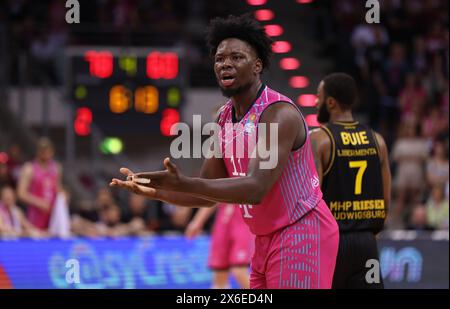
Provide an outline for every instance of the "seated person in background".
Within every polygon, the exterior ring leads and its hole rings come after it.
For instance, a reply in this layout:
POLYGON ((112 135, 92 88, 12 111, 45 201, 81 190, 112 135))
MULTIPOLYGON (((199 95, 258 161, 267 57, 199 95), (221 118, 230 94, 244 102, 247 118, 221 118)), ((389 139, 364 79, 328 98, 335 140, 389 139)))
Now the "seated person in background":
POLYGON ((106 236, 115 237, 120 236, 124 236, 129 234, 129 230, 127 225, 121 223, 121 211, 119 207, 115 204, 110 204, 105 206, 101 209, 99 214, 100 216, 100 221, 96 223, 97 228, 102 236, 106 236))
POLYGON ((420 124, 410 121, 405 121, 402 125, 399 137, 394 144, 392 149, 391 156, 396 165, 396 174, 394 180, 394 185, 396 189, 396 197, 395 208, 393 208, 391 219, 393 224, 398 224, 403 225, 404 216, 410 212, 407 206, 412 206, 419 202, 420 196, 425 186, 424 175, 424 165, 428 156, 428 148, 426 140, 419 136, 420 128, 420 124))
POLYGON ((16 204, 16 198, 15 193, 12 187, 6 186, 1 189, 0 194, 0 236, 27 237, 42 237, 47 236, 46 233, 42 232, 35 228, 33 226, 26 218, 22 211, 16 204))
POLYGON ((438 139, 434 144, 431 156, 427 159, 426 168, 427 180, 430 186, 441 185, 445 184, 449 179, 449 162, 446 147, 444 142, 438 139))
POLYGON ((96 223, 100 221, 100 214, 101 210, 112 204, 115 204, 115 201, 110 190, 107 188, 102 188, 98 190, 95 201, 88 200, 84 200, 80 202, 77 213, 71 216, 71 228, 72 232, 76 235, 88 237, 98 237, 107 236, 103 233, 107 230, 97 227, 96 223))
POLYGON ((406 227, 408 230, 427 231, 433 231, 434 229, 433 227, 429 225, 427 217, 427 213, 426 209, 423 205, 417 204, 412 210, 408 223, 406 227))
POLYGON ((168 203, 159 201, 158 204, 158 216, 160 219, 160 225, 158 229, 159 232, 170 231, 174 231, 183 232, 187 226, 192 216, 192 209, 187 207, 179 207, 172 205, 168 203))
POLYGON ((142 235, 150 233, 151 230, 156 230, 158 223, 157 215, 157 211, 155 207, 150 207, 149 202, 145 197, 136 194, 130 193, 128 199, 128 203, 125 211, 122 217, 122 222, 126 223, 129 229, 129 235, 142 235))
POLYGON ((445 230, 449 230, 449 200, 445 197, 443 185, 434 185, 431 191, 431 194, 426 204, 426 208, 428 221, 431 226, 436 229, 445 230))
POLYGON ((85 218, 79 215, 73 215, 71 221, 71 229, 73 233, 80 236, 91 237, 112 237, 125 236, 130 234, 129 231, 130 229, 127 224, 122 224, 120 220, 121 218, 121 210, 115 203, 106 205, 102 208, 98 210, 98 214, 99 220, 95 222, 85 218))
POLYGON ((98 216, 98 211, 95 207, 95 203, 88 200, 82 200, 79 205, 79 209, 77 213, 71 216, 71 232, 75 235, 89 237, 96 237, 101 236, 95 225, 98 220, 99 214, 98 216))
POLYGON ((0 161, 0 190, 2 187, 11 186, 13 185, 13 181, 11 177, 10 176, 6 162, 4 162, 0 161))

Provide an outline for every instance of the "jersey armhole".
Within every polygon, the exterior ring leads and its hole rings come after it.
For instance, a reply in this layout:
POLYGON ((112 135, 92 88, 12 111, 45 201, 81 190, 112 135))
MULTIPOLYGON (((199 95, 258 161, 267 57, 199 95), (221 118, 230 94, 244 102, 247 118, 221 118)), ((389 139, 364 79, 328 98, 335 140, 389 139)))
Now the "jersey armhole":
POLYGON ((297 147, 294 148, 290 151, 293 152, 297 151, 300 149, 305 145, 308 138, 308 127, 301 111, 299 107, 294 103, 293 102, 280 100, 269 104, 261 113, 258 118, 258 124, 262 116, 267 109, 267 107, 271 106, 275 104, 283 103, 291 105, 297 110, 302 120, 302 122, 305 132, 305 138, 303 142, 297 147))
POLYGON ((324 169, 323 177, 324 176, 326 176, 330 171, 334 163, 335 157, 335 149, 336 151, 335 141, 333 136, 329 129, 325 126, 321 126, 320 128, 324 130, 324 131, 329 137, 331 141, 331 155, 326 169, 324 169))

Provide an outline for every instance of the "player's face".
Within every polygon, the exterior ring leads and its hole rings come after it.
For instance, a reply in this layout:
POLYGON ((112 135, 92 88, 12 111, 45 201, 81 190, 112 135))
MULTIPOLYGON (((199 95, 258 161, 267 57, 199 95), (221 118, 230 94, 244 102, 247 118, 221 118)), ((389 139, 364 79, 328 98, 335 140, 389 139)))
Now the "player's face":
POLYGON ((47 162, 51 160, 52 160, 53 156, 54 156, 54 152, 52 148, 50 147, 44 147, 46 148, 39 149, 38 152, 38 159, 43 162, 47 162))
POLYGON ((1 192, 1 200, 5 206, 10 206, 14 205, 16 201, 15 198, 14 191, 10 188, 4 188, 1 192))
POLYGON ((258 77, 262 70, 261 60, 257 57, 256 53, 249 44, 241 40, 235 38, 231 38, 222 41, 218 47, 214 59, 214 69, 216 78, 223 95, 227 97, 231 97, 244 92, 250 89, 251 85, 257 81, 258 77))
POLYGON ((323 124, 328 122, 330 118, 330 114, 328 110, 327 111, 327 106, 325 100, 326 100, 325 96, 324 87, 324 83, 325 82, 321 81, 318 87, 316 103, 316 106, 318 110, 318 113, 317 118, 318 122, 323 124))

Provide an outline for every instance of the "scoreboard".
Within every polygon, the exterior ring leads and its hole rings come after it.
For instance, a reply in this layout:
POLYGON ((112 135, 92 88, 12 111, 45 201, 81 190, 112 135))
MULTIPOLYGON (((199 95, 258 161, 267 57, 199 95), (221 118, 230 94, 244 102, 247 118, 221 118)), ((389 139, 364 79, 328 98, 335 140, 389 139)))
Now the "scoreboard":
POLYGON ((180 121, 180 109, 184 102, 184 88, 185 80, 183 64, 183 54, 181 50, 164 48, 104 47, 71 47, 66 50, 67 86, 69 100, 75 105, 74 126, 75 133, 80 136, 89 135, 92 124, 96 125, 107 135, 147 134, 170 135, 170 126, 180 121))

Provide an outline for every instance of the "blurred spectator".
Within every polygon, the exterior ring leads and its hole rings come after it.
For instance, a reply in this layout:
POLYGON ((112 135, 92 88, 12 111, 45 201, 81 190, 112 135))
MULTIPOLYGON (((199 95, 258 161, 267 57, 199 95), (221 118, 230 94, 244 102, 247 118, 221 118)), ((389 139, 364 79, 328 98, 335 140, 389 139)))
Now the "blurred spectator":
POLYGON ((99 213, 100 221, 96 223, 96 227, 101 235, 113 237, 124 236, 129 234, 129 230, 127 225, 121 223, 121 212, 120 207, 115 204, 111 204, 106 206, 101 209, 99 213))
POLYGON ((166 202, 160 202, 158 208, 158 214, 161 223, 159 231, 164 231, 175 230, 181 232, 183 232, 189 222, 191 218, 192 213, 192 209, 187 207, 179 207, 165 203, 166 202))
POLYGON ((120 207, 116 203, 109 189, 103 188, 98 191, 96 199, 93 203, 86 201, 81 202, 79 213, 72 215, 71 222, 71 227, 72 231, 75 235, 91 237, 104 237, 102 236, 112 237, 136 235, 146 235, 151 231, 159 228, 159 222, 157 216, 157 209, 154 207, 150 207, 149 202, 144 197, 133 194, 130 194, 126 209, 123 214, 120 207))
POLYGON ((366 51, 370 48, 374 46, 386 46, 389 42, 389 38, 387 33, 383 26, 375 24, 360 23, 354 30, 351 37, 351 42, 356 53, 356 63, 360 68, 365 61, 366 51))
POLYGON ((399 98, 399 102, 401 111, 401 120, 404 121, 408 120, 412 121, 419 122, 422 114, 423 114, 427 98, 425 90, 421 84, 421 80, 416 77, 415 73, 409 73, 406 78, 405 87, 401 90, 399 98))
POLYGON ((104 187, 98 190, 96 197, 94 202, 92 203, 88 201, 82 201, 79 208, 79 215, 83 218, 87 220, 92 222, 96 222, 100 220, 99 216, 99 212, 104 208, 108 206, 116 203, 109 188, 104 187))
POLYGON ((441 94, 444 92, 445 88, 448 84, 447 85, 447 80, 445 74, 445 70, 446 64, 444 64, 443 58, 441 54, 433 54, 432 57, 431 63, 429 64, 429 68, 424 78, 424 82, 428 95, 432 102, 438 102, 441 94))
POLYGON ((440 135, 444 132, 448 131, 448 116, 443 113, 439 107, 433 106, 428 112, 427 116, 422 118, 423 128, 422 135, 430 141, 435 141, 438 137, 440 135))
MULTIPOLYGON (((389 40, 388 42, 387 36, 384 29, 380 26, 376 27, 376 25, 373 29, 374 35, 374 43, 368 46, 362 59, 360 59, 360 63, 366 64, 360 68, 368 70, 365 74, 369 74, 372 72, 378 71, 382 68, 386 54, 386 50, 388 46, 389 40)), ((367 76, 364 77, 367 78, 367 76)))
POLYGON ((14 183, 10 175, 6 162, 0 162, 0 189, 3 187, 9 186, 13 187, 14 183))
POLYGON ((98 190, 95 202, 96 203, 96 207, 97 209, 101 209, 105 207, 115 203, 115 202, 114 198, 109 188, 105 187, 98 190))
POLYGON ((22 152, 21 148, 18 143, 14 143, 9 147, 8 152, 8 159, 7 163, 10 176, 13 182, 13 187, 16 188, 17 183, 19 179, 20 173, 23 163, 22 152))
POLYGON ((95 237, 102 236, 98 230, 95 224, 98 220, 99 215, 95 208, 95 203, 85 200, 80 202, 79 209, 79 214, 73 214, 71 217, 71 232, 75 235, 89 237, 95 237), (94 221, 89 219, 95 217, 94 221))
POLYGON ((427 55, 425 42, 423 38, 419 36, 415 38, 414 43, 414 47, 411 59, 412 66, 416 73, 423 74, 426 72, 428 64, 427 61, 427 55))
POLYGON ((25 237, 29 236, 32 237, 39 237, 46 236, 45 232, 42 232, 35 228, 33 226, 25 217, 20 208, 16 204, 16 200, 15 193, 12 187, 2 187, 0 193, 0 236, 4 236, 25 237))
POLYGON ((59 163, 54 160, 54 148, 52 142, 47 138, 43 137, 38 140, 36 156, 34 160, 25 164, 22 170, 18 186, 18 196, 27 207, 27 218, 34 226, 42 230, 47 230, 49 225, 50 217, 56 198, 57 194, 61 187, 61 181, 62 169, 59 163))
POLYGON ((148 204, 154 201, 149 201, 143 196, 134 194, 130 194, 129 197, 127 206, 128 206, 122 218, 122 221, 128 224, 130 229, 130 234, 138 235, 139 234, 144 234, 149 231, 154 231, 158 228, 159 222, 157 215, 157 210, 155 205, 150 205, 148 204))
POLYGON ((398 96, 404 84, 409 69, 405 54, 405 49, 403 45, 399 43, 394 43, 390 49, 389 56, 386 60, 379 75, 377 72, 376 83, 378 90, 381 95, 381 134, 386 137, 388 145, 391 145, 393 138, 393 132, 394 132, 399 119, 399 107, 398 96))
POLYGON ((449 180, 449 165, 448 154, 447 150, 443 141, 436 141, 433 148, 432 153, 432 157, 428 158, 426 167, 428 184, 432 187, 446 184, 449 180))
POLYGON ((60 51, 62 50, 65 43, 66 37, 64 33, 52 32, 47 28, 38 30, 38 31, 31 43, 31 50, 33 74, 34 81, 38 84, 42 85, 49 84, 60 84, 62 81, 59 70, 57 61, 60 56, 60 51))
POLYGON ((436 229, 444 229, 448 230, 449 226, 449 200, 445 197, 444 190, 444 185, 436 185, 431 189, 431 194, 426 204, 427 212, 428 223, 436 229))
MULTIPOLYGON (((359 83, 363 100, 366 104, 359 111, 381 132, 392 151, 390 155, 393 165, 394 190, 393 217, 393 222, 408 213, 404 205, 413 205, 419 200, 426 201, 430 194, 429 189, 436 184, 448 178, 448 146, 441 146, 448 144, 449 76, 449 25, 448 9, 449 1, 445 0, 422 1, 418 0, 399 1, 395 0, 380 1, 382 21, 382 28, 375 25, 367 25, 364 20, 364 14, 359 13, 364 6, 360 1, 345 0, 347 1, 316 1, 314 5, 320 9, 314 11, 320 18, 326 10, 333 13, 324 16, 333 19, 328 23, 334 26, 327 28, 327 37, 337 38, 331 55, 338 55, 335 59, 335 70, 352 72, 353 68, 360 70, 354 73, 359 83), (421 140, 416 134, 405 136, 404 122, 413 122, 422 127, 421 140), (426 177, 424 177, 424 159, 427 155, 427 148, 439 143, 427 161, 426 177)), ((424 208, 415 208, 408 218, 412 220, 424 219, 424 208)))
POLYGON ((98 190, 95 201, 84 200, 80 202, 79 208, 77 214, 72 215, 71 222, 71 228, 73 233, 77 235, 91 237, 106 236, 108 230, 102 227, 102 225, 97 225, 97 223, 101 222, 101 217, 100 215, 103 210, 111 206, 116 205, 116 203, 109 188, 105 187, 98 190))
POLYGON ((446 116, 447 120, 447 132, 448 130, 448 123, 449 105, 449 82, 448 77, 445 82, 445 85, 444 90, 440 99, 439 105, 442 111, 446 116))
POLYGON ((434 21, 430 28, 428 33, 426 37, 426 47, 428 52, 433 53, 439 52, 444 50, 445 48, 445 32, 442 24, 438 21, 434 21))
POLYGON ((432 226, 428 224, 427 213, 427 212, 426 208, 422 205, 416 205, 412 210, 410 217, 407 224, 406 228, 411 230, 426 231, 431 231, 435 229, 432 226))
MULTIPOLYGON (((57 0, 36 1, 32 2, 27 0, 0 1, 0 22, 3 18, 10 30, 11 44, 9 48, 10 80, 16 85, 22 79, 27 79, 31 76, 30 83, 41 84, 47 81, 51 83, 61 83, 63 70, 62 64, 63 58, 61 53, 69 40, 71 44, 89 45, 148 46, 178 46, 180 39, 191 35, 195 36, 191 41, 193 48, 190 52, 196 58, 199 51, 202 55, 200 59, 207 59, 208 51, 204 43, 203 32, 210 18, 220 16, 226 16, 231 13, 238 14, 242 13, 242 3, 234 0, 209 1, 205 0, 182 1, 178 0, 112 0, 84 1, 81 5, 81 25, 68 25, 65 21, 66 8, 64 6, 65 1, 57 0), (23 71, 19 70, 19 58, 28 60, 29 65, 23 71), (43 31, 36 31, 36 29, 46 29, 43 31), (199 28, 202 32, 199 38, 199 28)), ((214 80, 209 63, 202 61, 197 65, 193 65, 188 67, 194 80, 190 81, 194 85, 205 85, 201 82, 205 80, 208 86, 214 86, 214 80)))
POLYGON ((84 218, 79 215, 73 215, 71 219, 71 229, 73 234, 81 236, 92 237, 115 237, 129 235, 129 228, 127 224, 122 224, 120 220, 121 216, 121 211, 119 207, 115 204, 111 204, 105 206, 98 211, 98 216, 99 220, 94 222, 84 218))
POLYGON ((424 175, 423 166, 428 154, 427 142, 419 136, 420 126, 413 121, 403 122, 402 132, 401 136, 394 144, 391 158, 396 164, 396 174, 394 179, 394 183, 396 190, 396 200, 395 207, 392 218, 395 222, 402 219, 405 213, 404 207, 406 202, 413 204, 417 203, 421 192, 424 187, 424 175))

